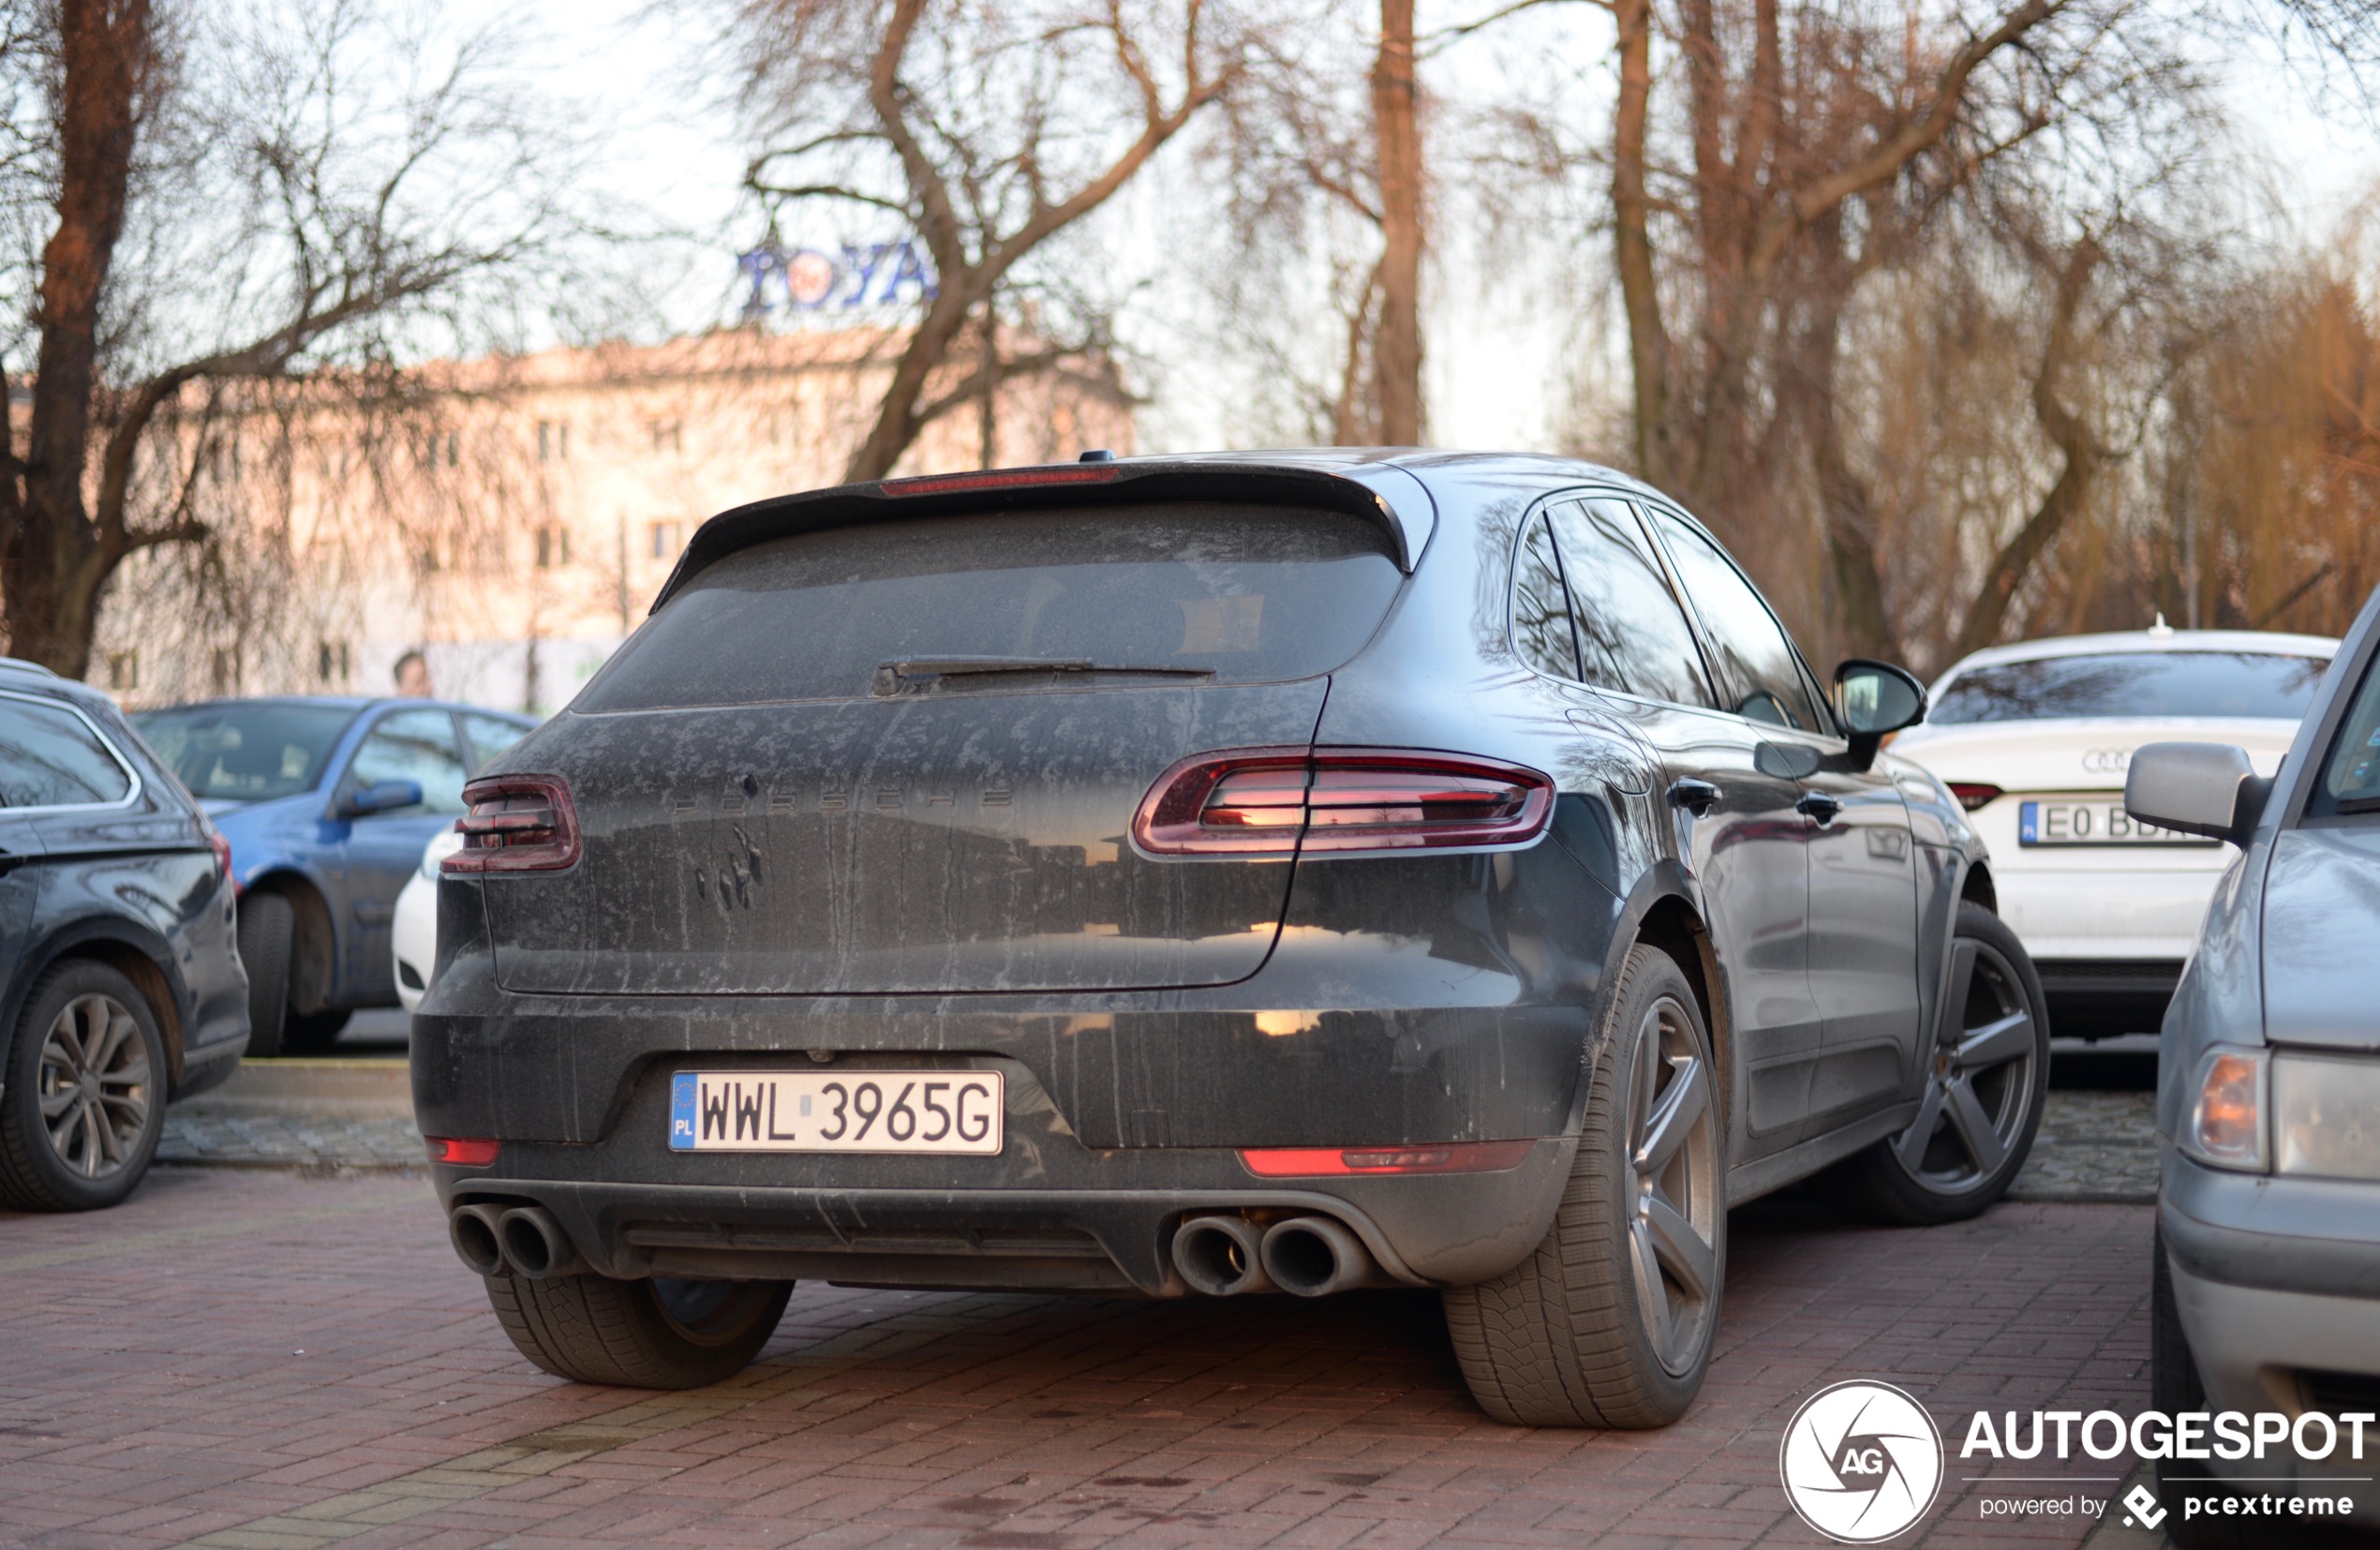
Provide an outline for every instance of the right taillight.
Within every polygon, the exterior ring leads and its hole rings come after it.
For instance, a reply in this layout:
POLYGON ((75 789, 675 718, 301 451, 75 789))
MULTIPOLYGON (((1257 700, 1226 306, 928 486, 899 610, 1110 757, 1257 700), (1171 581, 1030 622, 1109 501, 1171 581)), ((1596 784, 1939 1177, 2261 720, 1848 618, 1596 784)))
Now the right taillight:
POLYGON ((556 777, 507 775, 474 781, 462 793, 469 810, 454 825, 464 847, 439 861, 439 871, 446 874, 482 874, 489 872, 562 870, 576 862, 580 850, 579 831, 566 782, 556 777))
POLYGON ((1543 831, 1553 812, 1553 782, 1538 771, 1476 756, 1406 750, 1267 748, 1222 752, 1183 760, 1161 776, 1140 805, 1133 825, 1134 844, 1147 855, 1181 857, 1284 857, 1315 852, 1350 853, 1510 846, 1531 842, 1543 831))
POLYGON ((1947 782, 1949 790, 1966 811, 1972 812, 1980 809, 2002 795, 2003 788, 1989 783, 1947 782))

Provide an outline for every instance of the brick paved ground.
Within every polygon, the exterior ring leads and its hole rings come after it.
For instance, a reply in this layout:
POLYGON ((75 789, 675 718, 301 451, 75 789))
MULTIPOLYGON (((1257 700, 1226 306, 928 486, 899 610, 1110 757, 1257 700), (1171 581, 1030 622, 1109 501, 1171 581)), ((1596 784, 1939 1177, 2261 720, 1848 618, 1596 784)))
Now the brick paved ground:
MULTIPOLYGON (((421 1181, 162 1169, 123 1209, 84 1217, 0 1217, 0 1540, 47 1544, 449 1545, 654 1543, 1087 1550, 1096 1545, 1818 1543, 1786 1513, 1775 1473, 1778 1434, 1798 1399, 1823 1382, 1864 1374, 1900 1381, 1955 1429, 1971 1408, 2127 1408, 2144 1405, 2148 1210, 2120 1205, 2010 1204, 1960 1227, 1910 1232, 1852 1229, 1792 1197, 1737 1213, 1718 1359, 1701 1405, 1679 1425, 1655 1435, 1530 1432, 1489 1423, 1466 1401, 1429 1296, 1376 1292, 1318 1304, 1282 1299, 1215 1304, 887 1293, 804 1286, 759 1365, 715 1390, 664 1396, 559 1384, 517 1360, 451 1252, 421 1181)), ((2029 1528, 1983 1518, 1956 1457, 1930 1538, 1943 1543, 2007 1543, 2029 1528)), ((2088 1521, 2032 1525, 2038 1543, 2075 1543, 2088 1521)))

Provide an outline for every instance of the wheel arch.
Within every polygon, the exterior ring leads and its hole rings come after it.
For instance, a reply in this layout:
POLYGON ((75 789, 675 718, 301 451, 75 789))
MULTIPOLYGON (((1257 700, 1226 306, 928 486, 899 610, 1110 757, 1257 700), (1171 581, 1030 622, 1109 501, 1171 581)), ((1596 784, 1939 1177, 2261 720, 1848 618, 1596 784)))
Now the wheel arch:
POLYGON ((327 1009, 337 983, 337 938, 334 916, 321 885, 303 872, 287 868, 268 872, 250 881, 242 897, 268 892, 289 900, 293 916, 288 1001, 290 1009, 303 1015, 327 1009))
POLYGON ((125 975, 145 1000, 156 1021, 167 1059, 169 1090, 180 1083, 184 1067, 184 1006, 187 990, 175 967, 171 946, 144 923, 99 915, 63 922, 24 956, 0 1001, 0 1028, 13 1032, 33 985, 51 969, 65 961, 82 959, 104 963, 125 975))
POLYGON ((1995 915, 1999 915, 1996 887, 1987 860, 1978 858, 1970 863, 1961 884, 1960 898, 1962 902, 1975 902, 1995 915))
MULTIPOLYGON (((1733 1071, 1732 1006, 1725 976, 1690 881, 1673 863, 1664 861, 1648 870, 1627 901, 1613 936, 1603 991, 1598 1001, 1596 1027, 1600 1032, 1613 986, 1630 948, 1640 944, 1659 947, 1677 962, 1693 991, 1712 1043, 1715 1080, 1723 1114, 1733 1114, 1733 1071)), ((1580 1115, 1573 1115, 1573 1126, 1583 1114, 1584 1085, 1581 1085, 1580 1115)))

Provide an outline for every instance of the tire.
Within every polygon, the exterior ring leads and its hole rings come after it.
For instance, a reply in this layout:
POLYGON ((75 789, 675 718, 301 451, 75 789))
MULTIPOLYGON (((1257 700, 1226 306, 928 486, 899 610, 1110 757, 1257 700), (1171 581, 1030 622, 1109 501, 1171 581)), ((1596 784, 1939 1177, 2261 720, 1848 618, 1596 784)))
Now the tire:
POLYGON ((250 891, 239 902, 236 931, 239 955, 247 973, 250 1033, 245 1053, 248 1058, 272 1059, 284 1053, 294 912, 287 897, 269 891, 250 891))
POLYGON ((625 1280, 583 1274, 538 1280, 506 1274, 486 1278, 488 1297, 507 1334, 528 1361, 549 1374, 578 1382, 648 1389, 690 1389, 720 1381, 745 1368, 775 1332, 794 1285, 791 1281, 730 1282, 625 1280))
POLYGON ((1851 1215, 1889 1225, 1935 1225, 1974 1217, 2001 1199, 2025 1164, 2042 1116, 2050 1064, 2050 1023, 2038 975, 2016 935, 1991 912, 1971 902, 1961 903, 1956 926, 1951 991, 1920 1113, 1906 1131, 1880 1140, 1820 1176, 1820 1188, 1851 1215))
POLYGON ((322 1012, 306 1014, 285 1012, 281 1041, 283 1051, 292 1053, 318 1052, 333 1047, 352 1017, 352 1010, 348 1008, 334 1008, 322 1012))
POLYGON ((113 1206, 136 1188, 154 1156, 163 1123, 169 1072, 155 1011, 125 974, 94 960, 68 960, 49 969, 33 987, 6 1051, 5 1089, 0 1089, 0 1200, 23 1210, 81 1211, 113 1206))
POLYGON ((1490 1281, 1442 1294, 1449 1333, 1466 1382, 1481 1408, 1497 1421, 1523 1425, 1644 1428, 1672 1423, 1691 1406, 1708 1367, 1724 1278, 1724 1108, 1714 1079, 1710 1042, 1690 983, 1665 952, 1641 945, 1631 949, 1620 972, 1596 1061, 1572 1173, 1546 1238, 1522 1264, 1490 1281), (1660 1156, 1640 1176, 1635 1157, 1658 1145, 1660 1156))

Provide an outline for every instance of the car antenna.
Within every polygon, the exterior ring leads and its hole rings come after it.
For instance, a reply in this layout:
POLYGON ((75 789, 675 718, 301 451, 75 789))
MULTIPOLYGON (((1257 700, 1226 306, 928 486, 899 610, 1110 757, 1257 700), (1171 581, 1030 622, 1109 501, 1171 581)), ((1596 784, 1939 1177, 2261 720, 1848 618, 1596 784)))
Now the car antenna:
POLYGON ((2174 630, 2166 621, 2160 610, 2155 613, 2152 624, 2146 633, 2150 636, 2159 638, 2169 637, 2175 633, 2174 630))

